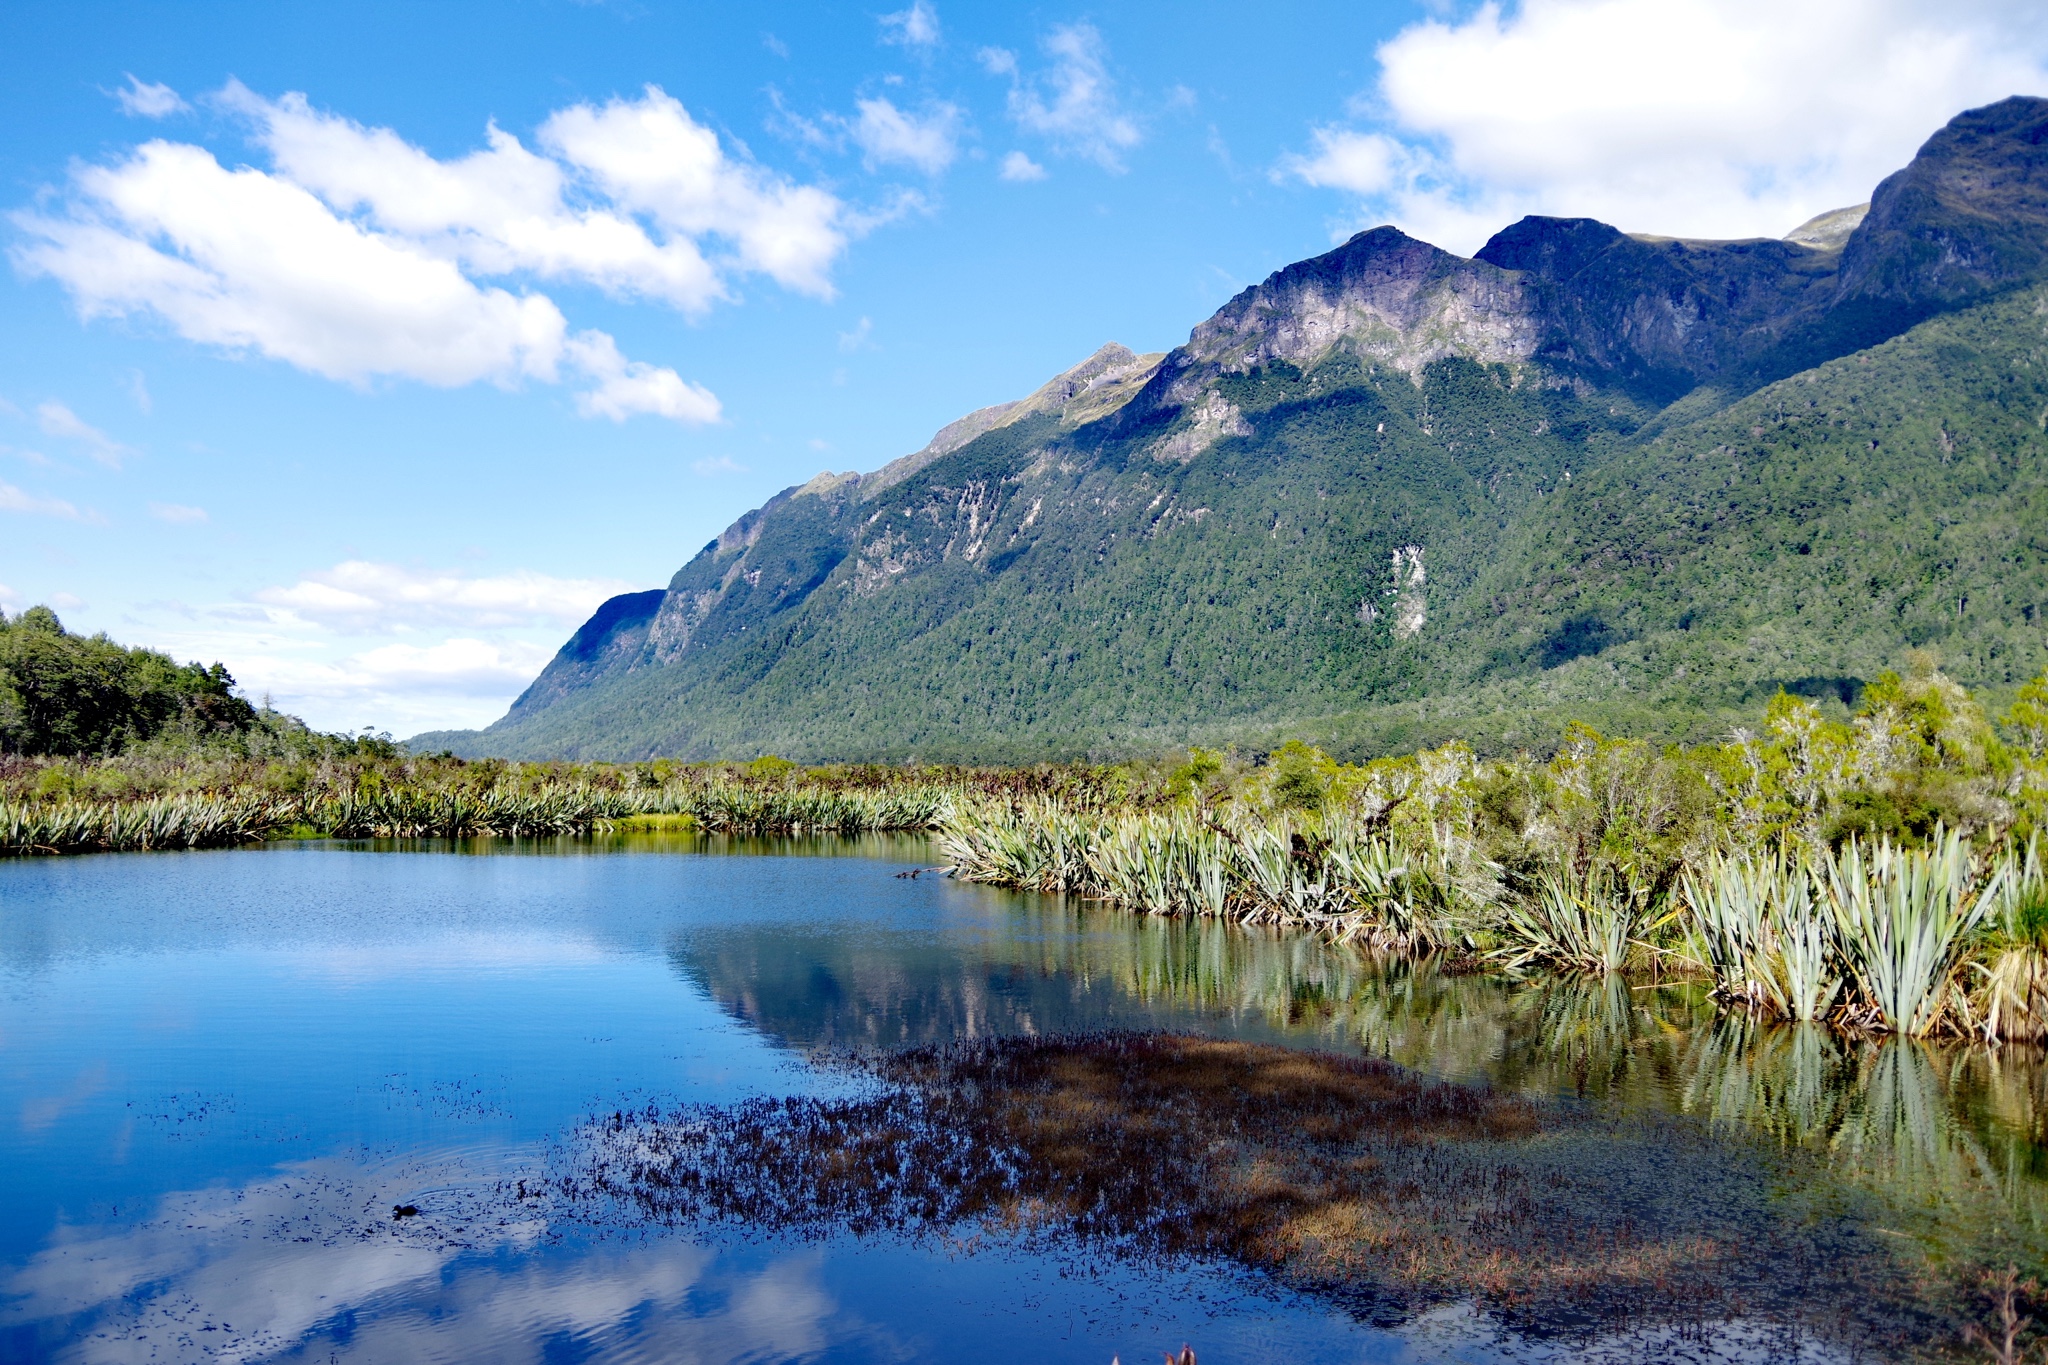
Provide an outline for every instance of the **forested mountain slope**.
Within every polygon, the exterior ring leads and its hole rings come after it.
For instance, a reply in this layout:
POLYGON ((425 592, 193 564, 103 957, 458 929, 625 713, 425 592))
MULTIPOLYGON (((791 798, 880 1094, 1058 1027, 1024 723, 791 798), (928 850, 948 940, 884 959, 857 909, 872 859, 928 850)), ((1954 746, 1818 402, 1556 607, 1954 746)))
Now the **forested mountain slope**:
POLYGON ((783 753, 797 758, 1028 758, 1305 734, 1354 753, 1459 732, 1489 744, 1541 744, 1571 714, 1645 731, 1710 727, 1779 684, 1844 696, 1912 646, 1937 646, 1965 682, 1996 685, 2042 666, 2048 397, 2048 101, 2016 99, 1959 116, 1855 212, 1782 240, 1704 243, 1630 236, 1589 220, 1525 219, 1464 259, 1382 227, 1241 293, 1162 360, 1109 347, 1024 401, 963 418, 923 451, 870 476, 822 476, 750 513, 683 568, 667 590, 607 602, 500 722, 482 732, 419 736, 416 745, 522 756, 783 753))

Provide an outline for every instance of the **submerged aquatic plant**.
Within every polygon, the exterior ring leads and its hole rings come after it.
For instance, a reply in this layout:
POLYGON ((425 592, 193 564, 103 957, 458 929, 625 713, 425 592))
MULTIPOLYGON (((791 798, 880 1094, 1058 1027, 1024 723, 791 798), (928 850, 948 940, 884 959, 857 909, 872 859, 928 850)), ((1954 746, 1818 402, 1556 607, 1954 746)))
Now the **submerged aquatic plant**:
POLYGON ((805 1235, 999 1237, 1114 1257, 1228 1260, 1381 1314, 1464 1300, 1538 1330, 1706 1321, 1733 1312, 1804 1324, 1832 1336, 1859 1331, 1846 1317, 1817 1310, 1853 1293, 1900 1305, 1916 1291, 1877 1239, 1840 1238, 1838 1226, 1789 1206, 1750 1152, 1732 1153, 1695 1128, 1649 1122, 1616 1131, 1572 1109, 1434 1079, 1377 1059, 1166 1033, 984 1038, 847 1059, 874 1083, 850 1098, 789 1097, 601 1115, 571 1139, 556 1191, 603 1224, 727 1225, 805 1235), (1653 1186, 1658 1198, 1617 1197, 1622 1189, 1653 1186), (1810 1272, 1785 1276, 1788 1255, 1810 1272))

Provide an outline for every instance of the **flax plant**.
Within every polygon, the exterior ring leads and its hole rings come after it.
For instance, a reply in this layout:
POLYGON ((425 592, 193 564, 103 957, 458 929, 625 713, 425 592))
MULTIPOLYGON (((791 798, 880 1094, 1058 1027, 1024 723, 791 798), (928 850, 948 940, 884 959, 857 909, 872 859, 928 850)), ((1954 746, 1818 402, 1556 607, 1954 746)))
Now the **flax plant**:
POLYGON ((1634 948, 1653 925, 1657 903, 1654 886, 1638 878, 1632 869, 1597 865, 1582 872, 1551 870, 1541 876, 1532 897, 1506 907, 1497 926, 1505 944, 1494 952, 1497 959, 1513 968, 1540 964, 1601 973, 1621 972, 1634 948))
POLYGON ((2044 875, 2038 834, 2007 862, 2003 896, 1992 919, 1993 933, 1986 960, 1974 964, 1981 978, 1977 1007, 1986 1041, 2007 1040, 2038 1041, 2048 1034, 2048 946, 2048 875, 2044 875))
POLYGON ((1880 840, 1871 846, 1851 838, 1839 853, 1823 855, 1824 886, 1842 955, 1876 1028, 1921 1037, 1936 1030, 1955 1003, 1954 981, 1968 937, 2000 902, 2009 871, 2001 866, 1981 880, 1974 874, 1970 846, 1957 831, 1938 831, 1929 849, 1922 851, 1880 840))
POLYGON ((1812 872, 1799 857, 1782 850, 1767 854, 1741 854, 1716 856, 1682 878, 1682 896, 1690 916, 1685 955, 1713 974, 1721 997, 1775 1017, 1800 1022, 1822 1020, 1841 990, 1833 920, 1819 900, 1812 872))

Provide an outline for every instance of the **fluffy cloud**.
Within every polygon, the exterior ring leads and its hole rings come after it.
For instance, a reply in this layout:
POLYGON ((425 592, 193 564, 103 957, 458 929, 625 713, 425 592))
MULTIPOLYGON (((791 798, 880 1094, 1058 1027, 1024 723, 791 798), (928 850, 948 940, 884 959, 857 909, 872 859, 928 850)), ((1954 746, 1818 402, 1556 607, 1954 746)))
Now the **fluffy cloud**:
POLYGON ((939 22, 935 10, 924 0, 915 0, 909 9, 880 16, 878 21, 882 29, 882 42, 917 49, 928 49, 938 45, 941 35, 939 22))
MULTIPOLYGON (((58 279, 85 318, 154 315, 190 341, 271 357, 345 383, 393 376, 438 385, 583 382, 578 411, 615 420, 643 412, 690 423, 718 420, 718 400, 669 369, 625 359, 607 334, 573 330, 547 295, 489 282, 497 278, 585 283, 620 298, 652 299, 694 315, 731 296, 734 276, 759 272, 796 291, 830 298, 830 270, 861 223, 832 195, 728 156, 716 135, 655 86, 636 99, 561 109, 542 126, 538 153, 492 125, 483 148, 453 160, 436 159, 395 134, 316 110, 299 94, 269 101, 231 83, 216 102, 247 120, 272 166, 228 168, 198 145, 152 140, 110 164, 79 166, 58 208, 13 215, 25 238, 11 250, 17 269, 58 279)), ((937 130, 905 118, 897 128, 877 124, 877 157, 950 158, 950 124, 937 130)))
POLYGON ((317 728, 351 730, 367 726, 401 735, 436 728, 478 727, 498 718, 552 657, 553 646, 535 641, 484 639, 458 635, 429 643, 395 642, 349 653, 299 637, 210 633, 184 653, 204 658, 224 657, 244 694, 268 698, 276 708, 301 717, 317 728))
POLYGON ((1490 2, 1460 21, 1430 20, 1412 25, 1380 48, 1378 85, 1357 102, 1352 123, 1315 129, 1309 151, 1282 160, 1281 175, 1359 196, 1365 209, 1458 250, 1474 250, 1489 231, 1529 212, 1598 216, 1630 230, 1710 237, 1778 235, 1819 211, 1861 201, 1936 128, 1959 110, 2016 93, 2048 91, 2048 36, 2031 5, 1920 0, 1822 0, 1790 6, 1770 0, 1527 0, 1511 10, 1490 2))
POLYGON ((135 454, 133 450, 82 420, 64 404, 55 400, 48 400, 37 407, 38 428, 46 435, 74 441, 83 446, 91 457, 110 468, 119 468, 124 458, 135 454))
POLYGON ((545 647, 521 643, 494 643, 472 638, 451 638, 426 647, 397 642, 352 655, 334 664, 297 663, 273 675, 273 690, 334 699, 371 695, 422 694, 503 699, 515 694, 536 676, 553 652, 545 647))
POLYGON ((171 524, 195 524, 207 522, 210 518, 205 509, 199 507, 172 503, 150 502, 148 506, 152 517, 171 524))
POLYGON ((1106 45, 1093 25, 1078 23, 1055 27, 1042 44, 1051 64, 1040 73, 1025 74, 1014 54, 1001 49, 985 49, 981 55, 983 65, 993 73, 1011 78, 1007 113, 1022 130, 1044 137, 1059 151, 1091 160, 1111 171, 1123 170, 1121 157, 1143 138, 1137 124, 1123 109, 1108 67, 1106 45))
POLYGON ((729 244, 736 267, 767 274, 785 287, 820 297, 832 297, 829 268, 846 246, 845 207, 835 196, 815 187, 798 185, 726 156, 714 131, 694 121, 680 103, 651 85, 639 101, 612 100, 602 107, 579 105, 554 113, 541 128, 540 142, 624 210, 645 214, 673 235, 718 237, 729 244))
POLYGON ((850 133, 870 166, 895 163, 908 165, 933 176, 943 171, 955 160, 961 111, 955 106, 944 102, 933 105, 921 116, 904 112, 884 97, 857 100, 858 117, 850 123, 850 133))
POLYGON ((124 112, 132 116, 154 119, 160 119, 189 108, 186 102, 167 84, 142 82, 130 72, 127 76, 128 85, 112 93, 124 112))
POLYGON ((682 380, 672 369, 626 360, 608 334, 592 331, 571 339, 566 351, 569 357, 595 384, 576 398, 578 412, 585 417, 604 417, 620 423, 635 414, 648 413, 691 424, 716 422, 721 416, 721 403, 707 388, 682 380))
POLYGON ((524 570, 496 576, 469 576, 456 571, 416 570, 393 564, 354 560, 305 575, 295 584, 264 589, 253 595, 256 602, 285 612, 293 619, 351 631, 370 632, 437 626, 476 629, 546 625, 578 625, 604 599, 631 590, 633 585, 613 579, 563 579, 524 570))
POLYGON ((1282 161, 1283 171, 1314 186, 1338 189, 1369 196, 1382 193, 1400 183, 1417 158, 1400 142, 1382 133, 1357 131, 1338 127, 1323 127, 1312 130, 1313 151, 1307 154, 1291 154, 1282 161))
POLYGON ((1022 151, 1013 150, 1002 159, 999 174, 1001 179, 1012 182, 1029 182, 1043 180, 1047 175, 1046 169, 1022 151))
POLYGON ((567 203, 572 169, 526 149, 516 138, 491 125, 486 148, 445 163, 406 143, 389 129, 372 129, 312 109, 300 94, 269 103, 232 84, 223 99, 252 118, 279 171, 329 204, 486 277, 528 272, 541 278, 591 283, 617 297, 648 296, 695 314, 727 295, 727 287, 695 241, 686 236, 658 242, 626 213, 567 203))

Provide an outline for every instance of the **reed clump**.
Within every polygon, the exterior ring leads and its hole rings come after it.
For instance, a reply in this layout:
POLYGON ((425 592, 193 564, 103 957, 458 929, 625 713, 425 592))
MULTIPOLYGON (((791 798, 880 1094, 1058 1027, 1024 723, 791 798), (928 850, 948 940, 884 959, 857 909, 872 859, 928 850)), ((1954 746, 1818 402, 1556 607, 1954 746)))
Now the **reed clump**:
POLYGON ((1388 952, 1444 952, 1513 973, 1540 970, 1704 977, 1722 1006, 1765 1018, 1865 1032, 2017 1041, 2048 1038, 2048 886, 2032 841, 2048 820, 2048 677, 2028 685, 2001 731, 1964 691, 1921 659, 1909 677, 1886 675, 1847 720, 1831 719, 1815 703, 1782 695, 1769 704, 1763 729, 1723 744, 1664 750, 1578 728, 1555 756, 1481 759, 1460 745, 1351 767, 1296 743, 1256 765, 1196 750, 1143 801, 958 795, 941 822, 941 844, 959 877, 1103 900, 1143 912, 1295 926, 1388 952))
POLYGON ((299 783, 230 783, 223 789, 177 790, 155 794, 120 787, 120 778, 68 765, 45 768, 60 780, 39 780, 19 796, 0 796, 0 856, 222 847, 280 837, 384 838, 561 837, 628 827, 646 816, 662 827, 737 834, 858 833, 928 829, 938 821, 955 790, 934 781, 857 786, 831 785, 778 773, 771 780, 743 772, 687 770, 659 775, 666 780, 619 780, 616 773, 521 774, 498 766, 426 764, 411 772, 389 767, 357 767, 299 783))
POLYGON ((164 797, 132 802, 19 802, 0 799, 0 856, 219 848, 263 839, 293 823, 298 812, 294 803, 249 796, 164 797))

